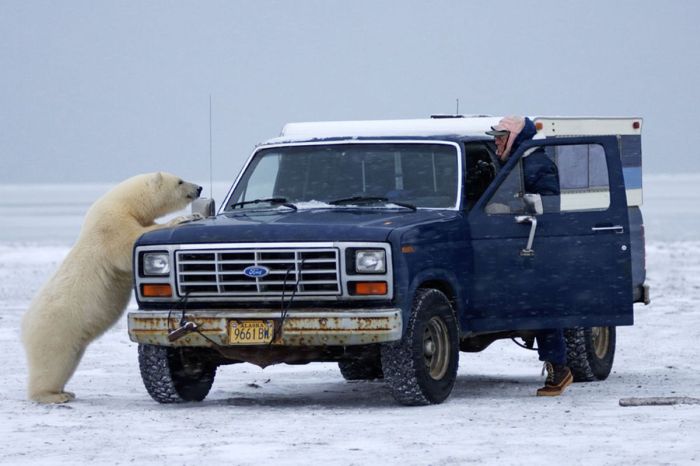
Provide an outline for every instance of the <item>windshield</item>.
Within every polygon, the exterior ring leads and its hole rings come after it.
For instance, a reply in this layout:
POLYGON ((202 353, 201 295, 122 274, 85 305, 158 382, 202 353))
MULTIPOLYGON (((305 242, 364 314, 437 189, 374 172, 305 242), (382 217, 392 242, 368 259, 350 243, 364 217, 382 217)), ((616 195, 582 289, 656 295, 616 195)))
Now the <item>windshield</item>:
POLYGON ((252 200, 280 199, 303 208, 305 202, 310 207, 329 207, 340 199, 343 206, 354 204, 347 199, 358 198, 357 205, 367 206, 388 205, 392 200, 421 208, 455 208, 458 202, 458 156, 456 148, 452 145, 431 143, 360 143, 354 144, 337 144, 292 146, 263 149, 256 153, 226 204, 225 211, 244 208, 260 208, 261 204, 252 200), (371 198, 375 203, 360 202, 361 198, 371 198))

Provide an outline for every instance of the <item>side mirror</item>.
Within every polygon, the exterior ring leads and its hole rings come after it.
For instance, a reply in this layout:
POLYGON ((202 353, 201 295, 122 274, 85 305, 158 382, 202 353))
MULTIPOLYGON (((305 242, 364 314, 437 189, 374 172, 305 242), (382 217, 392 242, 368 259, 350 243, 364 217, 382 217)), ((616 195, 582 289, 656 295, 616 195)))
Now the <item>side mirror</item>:
POLYGON ((542 200, 540 194, 527 193, 523 195, 523 199, 528 212, 529 213, 537 215, 541 215, 543 212, 543 207, 542 200))
POLYGON ((205 218, 215 216, 215 203, 214 199, 204 198, 198 198, 193 201, 191 205, 191 210, 192 214, 198 214, 205 218))

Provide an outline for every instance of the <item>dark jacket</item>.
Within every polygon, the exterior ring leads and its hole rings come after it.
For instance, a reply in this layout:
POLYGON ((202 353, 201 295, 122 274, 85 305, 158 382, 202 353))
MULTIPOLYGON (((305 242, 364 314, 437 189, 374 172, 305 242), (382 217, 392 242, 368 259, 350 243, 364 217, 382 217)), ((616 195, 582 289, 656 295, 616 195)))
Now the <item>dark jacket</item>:
MULTIPOLYGON (((539 148, 522 159, 523 165, 524 182, 525 192, 530 193, 544 195, 560 195, 560 189, 557 167, 553 161, 549 159, 543 148, 539 148)), ((522 142, 532 139, 536 133, 536 129, 534 124, 529 118, 525 118, 525 125, 523 129, 516 138, 511 149, 511 154, 515 152, 522 142)))

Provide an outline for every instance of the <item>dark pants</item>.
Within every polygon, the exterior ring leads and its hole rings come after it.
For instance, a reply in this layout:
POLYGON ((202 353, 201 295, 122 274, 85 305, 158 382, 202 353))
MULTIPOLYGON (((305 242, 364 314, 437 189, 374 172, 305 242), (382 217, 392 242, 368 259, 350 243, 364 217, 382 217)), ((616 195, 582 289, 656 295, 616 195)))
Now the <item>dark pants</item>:
POLYGON ((549 362, 553 364, 562 365, 566 365, 566 345, 563 333, 563 329, 559 328, 560 329, 545 329, 538 332, 536 336, 538 352, 540 360, 549 362))

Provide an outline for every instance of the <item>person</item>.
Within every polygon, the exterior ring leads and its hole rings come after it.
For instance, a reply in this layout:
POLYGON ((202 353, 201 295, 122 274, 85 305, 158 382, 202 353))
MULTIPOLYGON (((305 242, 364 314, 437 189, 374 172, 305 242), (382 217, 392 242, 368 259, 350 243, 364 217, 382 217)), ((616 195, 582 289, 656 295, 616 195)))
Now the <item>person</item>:
MULTIPOLYGON (((522 158, 525 192, 549 196, 559 195, 560 191, 558 173, 556 165, 546 154, 542 148, 534 148, 527 151, 522 158)), ((501 119, 499 123, 486 133, 495 136, 498 157, 501 164, 505 164, 511 154, 525 141, 532 139, 537 133, 534 123, 528 118, 510 116, 501 119)))
MULTIPOLYGON (((547 376, 544 386, 537 390, 537 396, 559 396, 573 381, 573 375, 567 365, 566 354, 566 344, 562 327, 539 330, 536 334, 537 346, 539 359, 544 362, 544 368, 547 372, 547 376)), ((556 165, 546 154, 542 148, 532 148, 525 152, 522 157, 523 179, 525 192, 547 196, 558 196, 560 192, 558 173, 556 165)), ((533 138, 537 132, 534 124, 528 117, 509 116, 502 119, 485 134, 494 136, 497 155, 501 164, 505 164, 511 154, 515 152, 522 143, 533 138)))

